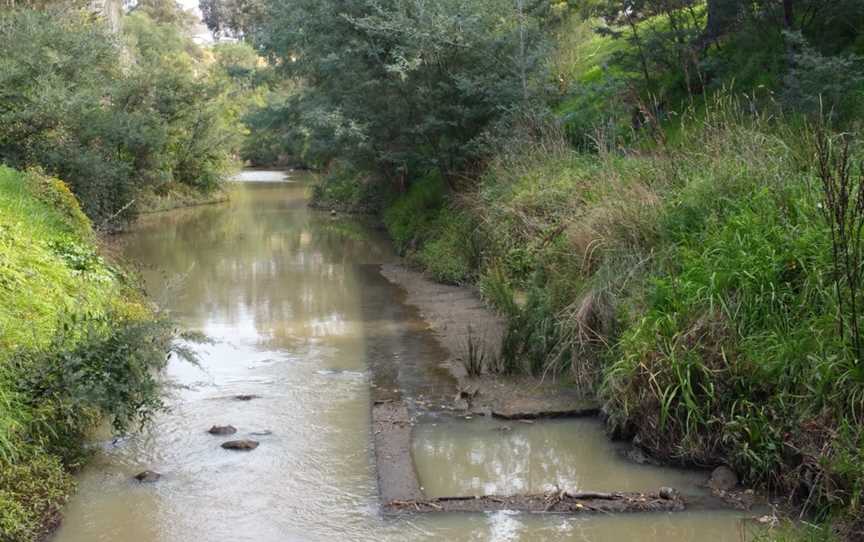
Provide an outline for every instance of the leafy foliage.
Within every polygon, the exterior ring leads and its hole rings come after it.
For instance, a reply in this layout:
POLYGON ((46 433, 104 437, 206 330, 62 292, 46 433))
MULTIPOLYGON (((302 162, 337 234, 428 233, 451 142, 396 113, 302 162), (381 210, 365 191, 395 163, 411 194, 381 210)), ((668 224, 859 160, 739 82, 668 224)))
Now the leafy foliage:
MULTIPOLYGON (((336 156, 381 169, 388 178, 436 169, 449 184, 457 173, 469 169, 478 154, 471 144, 493 119, 537 94, 529 74, 535 72, 539 61, 537 23, 531 14, 504 0, 381 2, 354 0, 347 2, 298 0, 290 2, 264 2, 262 15, 237 28, 256 43, 285 77, 301 81, 306 89, 282 108, 283 126, 293 126, 293 150, 312 163, 325 164, 336 156)), ((245 4, 227 1, 223 8, 232 13, 243 12, 245 4)), ((219 3, 207 3, 208 12, 220 13, 219 3)), ((222 23, 209 21, 212 29, 220 29, 222 23)))
POLYGON ((110 421, 118 433, 133 428, 161 407, 157 370, 164 364, 172 330, 165 321, 154 321, 152 312, 124 274, 99 255, 89 223, 63 183, 34 171, 23 173, 0 166, 0 533, 12 540, 35 540, 55 515, 72 487, 67 469, 81 465, 84 439, 101 421, 110 421))
POLYGON ((0 45, 0 161, 19 168, 37 166, 67 181, 87 214, 98 227, 133 218, 140 189, 178 181, 205 191, 214 188, 231 165, 230 153, 239 146, 239 117, 224 108, 225 96, 220 84, 202 66, 201 53, 183 33, 182 26, 154 21, 143 7, 125 20, 123 39, 127 41, 128 60, 116 36, 84 11, 59 7, 43 11, 17 9, 0 11, 0 27, 5 38, 0 45))

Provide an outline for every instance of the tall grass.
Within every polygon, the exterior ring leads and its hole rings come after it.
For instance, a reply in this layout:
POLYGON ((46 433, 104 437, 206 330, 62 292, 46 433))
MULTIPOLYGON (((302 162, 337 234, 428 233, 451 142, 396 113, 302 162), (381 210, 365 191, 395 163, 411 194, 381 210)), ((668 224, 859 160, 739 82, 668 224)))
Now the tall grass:
POLYGON ((719 95, 684 117, 675 142, 639 152, 619 151, 587 154, 569 149, 556 128, 534 143, 517 137, 518 145, 504 146, 483 177, 469 209, 481 225, 484 248, 477 273, 482 294, 510 320, 500 367, 506 372, 567 376, 576 384, 604 399, 614 433, 638 438, 642 446, 671 461, 709 466, 727 462, 749 483, 776 490, 806 512, 821 515, 837 510, 853 524, 862 517, 864 387, 853 342, 838 334, 838 322, 850 322, 847 279, 841 279, 844 296, 839 297, 830 228, 824 216, 826 202, 820 185, 818 151, 806 124, 775 108, 759 109, 757 99, 719 95))

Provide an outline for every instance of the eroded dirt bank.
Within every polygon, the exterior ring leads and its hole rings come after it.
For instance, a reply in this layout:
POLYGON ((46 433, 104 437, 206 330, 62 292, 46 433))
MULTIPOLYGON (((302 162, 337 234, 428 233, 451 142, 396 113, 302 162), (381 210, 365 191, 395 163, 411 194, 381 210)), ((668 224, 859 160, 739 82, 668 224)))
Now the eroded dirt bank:
POLYGON ((501 346, 506 327, 505 320, 487 308, 473 289, 436 283, 421 273, 397 264, 388 264, 381 267, 382 275, 405 291, 406 302, 415 306, 449 356, 444 365, 457 381, 458 397, 454 397, 454 406, 458 409, 505 419, 530 419, 593 415, 599 412, 598 405, 572 388, 550 379, 541 380, 529 377, 511 377, 487 375, 479 377, 469 377, 464 365, 470 340, 480 345, 488 360, 501 356, 501 346))

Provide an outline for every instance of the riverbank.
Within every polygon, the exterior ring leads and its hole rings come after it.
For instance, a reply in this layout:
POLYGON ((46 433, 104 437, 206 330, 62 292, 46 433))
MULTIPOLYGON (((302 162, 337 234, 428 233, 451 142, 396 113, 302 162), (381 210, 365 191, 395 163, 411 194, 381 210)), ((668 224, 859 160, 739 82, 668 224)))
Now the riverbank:
POLYGON ((224 203, 230 199, 230 195, 224 184, 212 189, 204 191, 179 183, 175 183, 157 193, 152 190, 143 191, 140 196, 139 213, 145 214, 159 213, 183 208, 224 203))
MULTIPOLYGON (((422 273, 398 264, 381 265, 381 275, 404 291, 406 303, 417 308, 419 316, 449 356, 440 365, 448 370, 456 382, 452 405, 440 405, 455 415, 479 415, 529 423, 541 419, 592 416, 599 414, 599 408, 580 394, 567 382, 488 374, 468 374, 469 356, 479 356, 493 365, 499 354, 506 322, 482 303, 476 292, 468 288, 451 286, 433 282, 422 273)), ((382 376, 392 370, 375 361, 372 366, 372 429, 379 489, 383 509, 388 513, 490 512, 500 510, 540 513, 622 513, 683 511, 686 502, 675 489, 660 487, 656 493, 613 492, 609 493, 560 491, 554 494, 477 495, 470 497, 427 497, 417 477, 412 449, 414 417, 423 413, 411 413, 400 390, 389 387, 382 376)))
POLYGON ((484 303, 476 290, 469 287, 448 285, 433 281, 424 273, 401 265, 391 264, 381 266, 382 275, 405 291, 407 304, 416 306, 436 338, 450 355, 444 365, 457 381, 457 396, 454 401, 454 408, 471 413, 489 415, 504 419, 531 419, 570 416, 591 416, 599 413, 599 403, 579 391, 566 376, 552 375, 547 378, 519 375, 505 376, 495 370, 500 363, 501 351, 507 324, 505 318, 494 312, 484 303))
MULTIPOLYGON (((604 409, 611 432, 662 462, 702 467, 730 466, 746 484, 784 497, 784 506, 819 517, 833 509, 834 525, 820 528, 825 537, 854 538, 861 529, 859 493, 861 456, 860 385, 855 354, 837 329, 855 317, 837 306, 836 287, 849 294, 831 262, 832 246, 812 148, 820 135, 796 129, 783 119, 744 116, 736 103, 717 102, 703 123, 684 122, 688 135, 661 151, 618 155, 581 153, 554 139, 493 160, 473 193, 451 202, 444 182, 434 173, 418 179, 380 213, 398 251, 437 281, 471 286, 501 317, 494 328, 504 345, 486 360, 488 373, 569 381, 604 409)), ((450 309, 442 302, 438 327, 458 326, 451 340, 458 366, 467 360, 467 317, 462 323, 445 315, 450 309)), ((423 285, 417 297, 446 294, 423 285)), ((504 397, 532 385, 528 383, 505 388, 504 397)))
POLYGON ((60 509, 75 486, 70 474, 87 461, 86 438, 99 424, 108 423, 119 433, 160 407, 155 372, 164 362, 169 331, 140 292, 134 277, 103 257, 90 223, 64 182, 35 172, 21 172, 0 166, 0 392, 0 541, 28 542, 46 537, 59 523, 60 509))

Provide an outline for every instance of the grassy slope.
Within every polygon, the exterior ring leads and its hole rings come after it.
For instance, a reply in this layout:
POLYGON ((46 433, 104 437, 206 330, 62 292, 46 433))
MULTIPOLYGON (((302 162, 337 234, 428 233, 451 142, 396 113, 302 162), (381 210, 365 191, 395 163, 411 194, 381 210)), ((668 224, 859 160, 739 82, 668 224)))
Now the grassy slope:
MULTIPOLYGON (((837 333, 828 230, 818 208, 820 197, 812 166, 813 149, 797 121, 749 117, 744 106, 714 90, 715 98, 707 98, 665 125, 667 145, 637 143, 642 150, 604 155, 578 153, 555 137, 534 147, 500 154, 482 179, 477 193, 446 204, 439 181, 423 178, 385 212, 385 221, 398 246, 440 280, 451 282, 476 281, 488 300, 511 318, 506 364, 513 372, 567 371, 605 399, 611 427, 618 435, 635 436, 644 448, 668 460, 701 465, 731 464, 748 483, 772 488, 821 517, 840 518, 847 529, 860 529, 864 518, 864 479, 864 372, 837 333)), ((619 44, 580 29, 555 62, 568 86, 583 89, 561 103, 557 112, 571 130, 582 131, 606 105, 597 102, 615 95, 615 72, 603 65, 619 44)), ((775 74, 758 63, 741 65, 741 78, 754 89, 777 82, 775 74)), ((729 43, 722 54, 736 57, 753 45, 729 43)))
POLYGON ((0 540, 26 541, 36 536, 55 514, 73 485, 58 452, 81 444, 71 437, 60 444, 60 439, 70 433, 69 425, 81 424, 80 420, 64 422, 59 413, 85 418, 83 411, 67 404, 62 411, 57 405, 69 400, 47 396, 41 399, 31 395, 34 389, 50 390, 51 382, 30 381, 34 378, 49 378, 54 373, 22 362, 33 354, 48 355, 87 340, 85 321, 96 322, 105 329, 96 334, 107 335, 112 324, 107 318, 131 321, 147 320, 152 315, 120 272, 105 262, 98 254, 94 235, 76 200, 62 182, 34 173, 23 173, 0 166, 0 540), (31 387, 21 387, 24 380, 36 383, 31 387))

